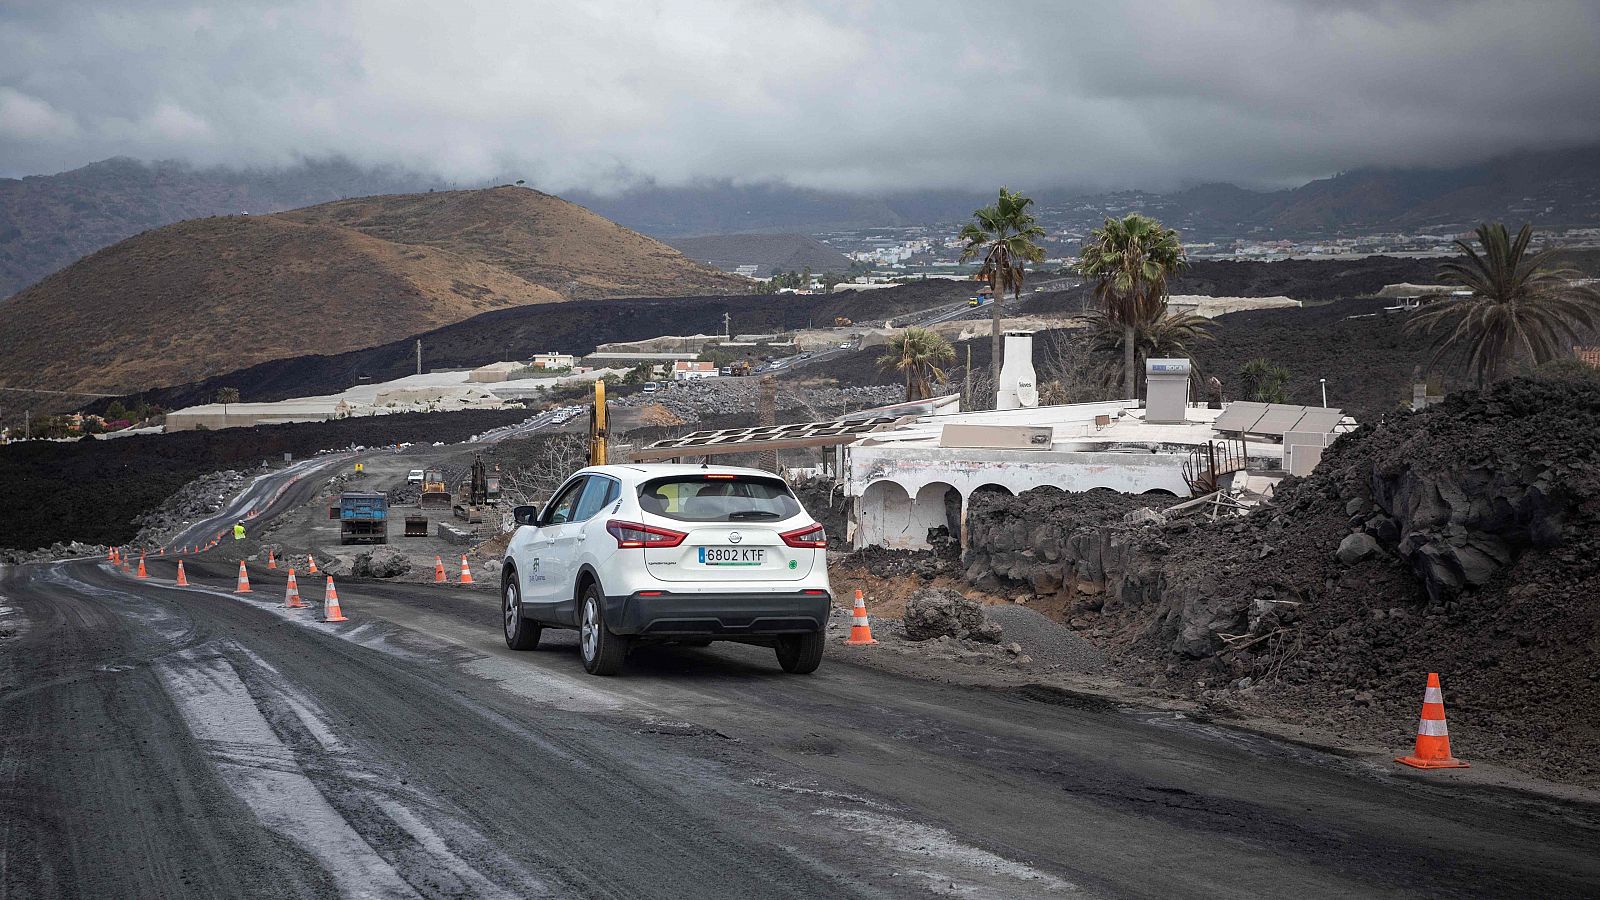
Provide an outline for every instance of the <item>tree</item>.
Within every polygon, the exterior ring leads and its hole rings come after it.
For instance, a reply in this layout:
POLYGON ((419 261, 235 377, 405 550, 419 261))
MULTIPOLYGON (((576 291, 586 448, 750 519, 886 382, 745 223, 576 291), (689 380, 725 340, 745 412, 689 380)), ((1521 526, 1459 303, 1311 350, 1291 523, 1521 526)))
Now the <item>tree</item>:
POLYGON ((1600 291, 1573 283, 1575 271, 1552 267, 1553 249, 1530 255, 1526 252, 1532 236, 1531 225, 1524 225, 1513 240, 1503 223, 1483 223, 1475 231, 1482 253, 1463 240, 1454 242, 1466 258, 1442 264, 1439 280, 1462 288, 1471 293, 1438 299, 1407 322, 1406 330, 1431 335, 1435 352, 1429 362, 1430 368, 1448 354, 1459 352, 1481 388, 1486 388, 1523 354, 1536 366, 1560 356, 1563 348, 1579 340, 1579 329, 1592 330, 1600 318, 1600 291))
POLYGON ((1143 361, 1152 358, 1192 358, 1194 345, 1213 339, 1211 320, 1192 314, 1164 314, 1152 321, 1136 321, 1130 324, 1103 312, 1095 312, 1086 317, 1090 325, 1091 349, 1106 359, 1102 369, 1104 384, 1114 384, 1121 379, 1129 397, 1137 397, 1143 388, 1144 370, 1143 361), (1129 363, 1129 338, 1131 334, 1132 362, 1129 363), (1126 376, 1130 369, 1134 375, 1130 385, 1126 376))
POLYGON ((1291 374, 1286 368, 1275 364, 1264 358, 1256 358, 1246 363, 1239 373, 1242 392, 1245 398, 1251 401, 1266 403, 1289 403, 1286 386, 1291 374))
POLYGON ((976 278, 989 281, 993 296, 991 364, 992 378, 998 383, 1002 359, 1001 334, 1002 298, 1007 289, 1016 297, 1020 296, 1024 278, 1024 262, 1038 263, 1044 259, 1044 250, 1033 241, 1046 233, 1027 210, 1033 201, 1002 186, 996 204, 973 211, 975 221, 965 225, 958 238, 966 242, 960 259, 966 261, 982 256, 983 262, 976 278))
POLYGON ((888 341, 885 354, 877 360, 879 367, 894 369, 905 374, 907 388, 907 401, 925 399, 931 396, 932 382, 945 383, 948 375, 936 364, 951 361, 955 358, 954 350, 946 339, 934 332, 918 328, 909 328, 900 332, 888 341))
POLYGON ((1077 268, 1079 275, 1095 282, 1094 295, 1102 305, 1105 315, 1123 328, 1123 377, 1127 398, 1137 397, 1136 350, 1140 325, 1150 326, 1164 317, 1167 309, 1167 283, 1187 262, 1177 231, 1163 227, 1156 219, 1137 214, 1131 214, 1119 220, 1107 218, 1103 227, 1095 230, 1083 249, 1077 268))
POLYGON ((240 394, 237 388, 230 387, 226 387, 218 390, 215 396, 215 402, 222 404, 225 408, 225 415, 227 414, 229 404, 240 402, 240 394))

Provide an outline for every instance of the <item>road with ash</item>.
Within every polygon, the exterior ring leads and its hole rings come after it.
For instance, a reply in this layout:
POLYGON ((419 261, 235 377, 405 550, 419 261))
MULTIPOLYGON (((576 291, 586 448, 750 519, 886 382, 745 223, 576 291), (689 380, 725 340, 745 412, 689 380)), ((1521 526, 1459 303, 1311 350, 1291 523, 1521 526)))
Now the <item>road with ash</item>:
MULTIPOLYGON (((639 650, 616 679, 585 676, 570 633, 549 635, 540 650, 514 654, 503 645, 495 594, 463 587, 340 581, 346 623, 322 624, 313 610, 282 610, 283 572, 252 571, 253 595, 230 594, 236 563, 186 556, 191 589, 173 587, 174 558, 151 559, 151 580, 137 581, 96 559, 0 568, 0 692, 0 897, 556 897, 1595 896, 1600 890, 1600 808, 1502 790, 1451 785, 1448 775, 1384 769, 1162 712, 1117 707, 1040 688, 982 690, 906 678, 830 658, 814 676, 784 676, 767 650, 730 645, 639 650)), ((260 479, 249 493, 260 522, 314 496, 322 460, 260 479)), ((322 585, 304 578, 300 588, 315 603, 322 585)))

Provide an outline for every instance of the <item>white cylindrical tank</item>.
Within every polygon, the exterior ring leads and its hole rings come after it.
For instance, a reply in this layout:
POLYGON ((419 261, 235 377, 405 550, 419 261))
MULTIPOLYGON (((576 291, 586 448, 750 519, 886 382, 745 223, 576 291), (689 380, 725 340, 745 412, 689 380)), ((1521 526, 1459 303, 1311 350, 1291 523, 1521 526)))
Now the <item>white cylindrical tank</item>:
POLYGON ((996 403, 996 409, 1011 409, 1036 407, 1038 403, 1036 376, 1032 360, 1032 331, 1011 331, 1004 334, 1004 350, 996 403))

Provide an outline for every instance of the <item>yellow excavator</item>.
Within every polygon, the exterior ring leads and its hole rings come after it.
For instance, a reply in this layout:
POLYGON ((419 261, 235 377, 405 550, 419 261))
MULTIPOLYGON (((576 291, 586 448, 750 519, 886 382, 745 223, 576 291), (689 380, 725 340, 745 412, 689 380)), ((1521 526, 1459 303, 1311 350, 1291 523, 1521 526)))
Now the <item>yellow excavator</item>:
POLYGON ((433 466, 425 471, 419 503, 419 508, 432 509, 450 509, 452 505, 452 496, 445 482, 443 471, 433 466))

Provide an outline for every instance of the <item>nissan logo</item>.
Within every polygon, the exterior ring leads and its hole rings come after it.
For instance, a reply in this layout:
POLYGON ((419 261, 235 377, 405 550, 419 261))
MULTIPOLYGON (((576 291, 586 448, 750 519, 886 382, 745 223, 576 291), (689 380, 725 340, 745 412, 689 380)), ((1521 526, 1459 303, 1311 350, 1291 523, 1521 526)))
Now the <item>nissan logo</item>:
POLYGON ((740 542, 742 538, 739 532, 735 531, 729 533, 728 538, 729 541, 736 544, 740 542))

